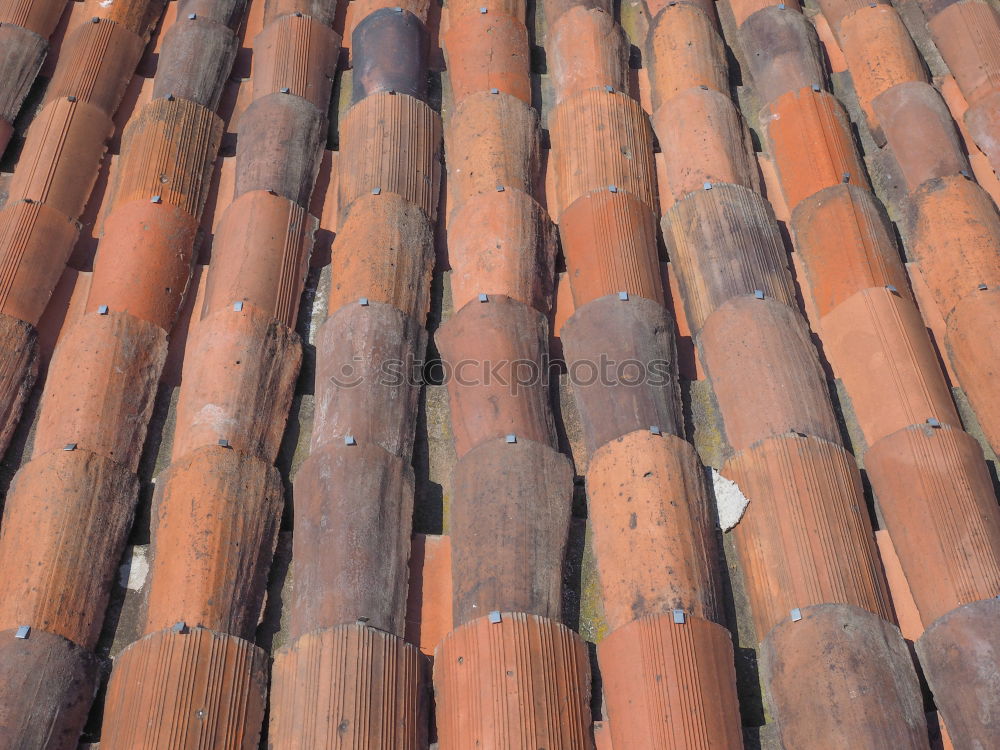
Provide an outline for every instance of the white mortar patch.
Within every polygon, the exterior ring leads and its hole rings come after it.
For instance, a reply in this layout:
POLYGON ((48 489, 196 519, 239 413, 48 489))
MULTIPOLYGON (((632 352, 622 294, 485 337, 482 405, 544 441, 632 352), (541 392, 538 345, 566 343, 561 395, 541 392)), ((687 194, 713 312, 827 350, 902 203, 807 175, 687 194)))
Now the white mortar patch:
POLYGON ((710 468, 712 486, 720 525, 723 531, 729 531, 740 521, 748 506, 749 500, 741 491, 737 483, 723 476, 716 469, 710 468))

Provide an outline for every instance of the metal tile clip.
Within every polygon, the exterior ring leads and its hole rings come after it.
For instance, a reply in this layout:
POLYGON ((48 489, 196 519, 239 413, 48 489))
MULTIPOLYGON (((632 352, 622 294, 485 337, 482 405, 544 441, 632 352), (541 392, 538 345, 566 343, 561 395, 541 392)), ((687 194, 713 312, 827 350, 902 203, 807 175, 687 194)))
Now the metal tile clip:
POLYGON ((984 283, 980 283, 976 288, 980 291, 984 291, 988 290, 988 286, 984 283))
POLYGON ((494 95, 498 95, 500 92, 498 88, 491 88, 490 93, 494 95))
POLYGON ((238 312, 243 310, 244 305, 243 301, 235 301, 233 304, 233 310, 238 312))
POLYGON ((218 446, 225 448, 231 448, 231 445, 228 440, 224 438, 220 438, 217 442, 218 446))
POLYGON ((108 305, 100 305, 97 311, 99 315, 109 315, 109 309, 108 305))
POLYGON ((162 203, 162 197, 159 195, 155 195, 151 197, 151 203, 158 204, 162 203))
POLYGON ((793 608, 790 613, 791 620, 794 622, 798 622, 802 619, 802 615, 799 608, 793 608))
POLYGON ((489 301, 488 295, 485 293, 480 293, 478 296, 478 301, 481 303, 485 303, 489 301))
POLYGON ((889 284, 885 286, 886 290, 894 294, 898 294, 898 290, 894 285, 890 284, 889 284))
POLYGON ((706 190, 710 190, 714 187, 713 186, 711 182, 707 182, 703 183, 703 189, 706 190))
POLYGON ((629 299, 629 295, 627 291, 622 291, 618 292, 618 299, 622 301, 628 301, 629 299))
POLYGON ((73 95, 69 95, 68 97, 67 95, 67 99, 70 103, 74 103, 77 101, 77 97, 73 95))
POLYGON ((651 434, 656 435, 662 435, 662 432, 661 427, 654 425, 649 427, 649 430, 651 434))
POLYGON ((371 194, 374 195, 378 195, 382 192, 380 187, 376 187, 372 189, 371 194))
POLYGON ((765 297, 764 291, 760 289, 756 289, 755 291, 754 289, 754 297, 759 300, 763 300, 765 297))
POLYGON ((505 439, 507 444, 513 444, 517 442, 517 439, 515 434, 508 434, 505 439))
POLYGON ((278 91, 283 94, 289 94, 290 92, 290 88, 288 87, 283 87, 278 91))
POLYGON ((179 634, 187 634, 189 631, 187 624, 183 621, 179 621, 171 627, 172 631, 179 634))
POLYGON ((357 441, 353 435, 345 435, 344 442, 346 446, 357 446, 357 441))
POLYGON ((360 298, 359 299, 359 305, 362 306, 369 306, 369 299, 366 297, 362 297, 360 298))
POLYGON ((497 624, 502 621, 502 617, 500 611, 491 611, 488 616, 490 624, 497 624))
POLYGON ((18 627, 15 633, 15 638, 24 640, 28 639, 31 631, 31 627, 27 625, 23 625, 18 627))
POLYGON ((814 92, 818 92, 822 89, 821 88, 820 84, 816 83, 812 83, 812 89, 814 92))
POLYGON ((937 418, 931 417, 926 420, 926 422, 929 426, 933 428, 939 428, 942 426, 940 421, 937 418))
POLYGON ((617 193, 618 192, 618 188, 616 185, 612 184, 608 186, 608 188, 609 192, 613 193, 617 193))
POLYGON ((672 613, 673 619, 674 624, 684 624, 686 621, 686 617, 684 611, 680 609, 673 609, 672 613))
POLYGON ((496 192, 504 192, 505 190, 504 186, 502 185, 497 185, 496 188, 496 192))
POLYGON ((77 443, 67 443, 64 447, 64 451, 74 451, 77 447, 77 443))
POLYGON ((190 13, 188 16, 188 20, 194 20, 197 18, 197 14, 195 13, 190 13))

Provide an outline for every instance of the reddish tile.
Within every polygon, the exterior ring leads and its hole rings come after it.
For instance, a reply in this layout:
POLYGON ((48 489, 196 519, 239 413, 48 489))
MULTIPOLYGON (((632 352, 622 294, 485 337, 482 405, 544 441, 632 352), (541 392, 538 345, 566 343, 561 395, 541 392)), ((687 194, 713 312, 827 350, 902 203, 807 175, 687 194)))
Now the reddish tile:
POLYGON ((430 303, 430 278, 434 261, 433 230, 424 212, 397 194, 362 196, 352 204, 350 212, 332 247, 332 274, 328 308, 331 314, 348 305, 358 305, 361 298, 392 306, 411 316, 421 325, 426 319, 430 303))
MULTIPOLYGON (((729 0, 729 5, 734 16, 736 26, 738 27, 742 25, 746 19, 759 10, 772 7, 776 4, 770 0, 729 0)), ((787 9, 793 12, 801 11, 801 7, 798 0, 792 0, 789 2, 785 3, 787 9)))
POLYGON ((445 535, 414 534, 411 546, 406 626, 406 641, 418 645, 421 653, 431 658, 436 647, 452 628, 452 567, 450 537, 445 535))
POLYGON ((562 326, 561 337, 587 450, 592 453, 609 441, 634 431, 656 427, 666 434, 682 434, 680 395, 676 378, 676 356, 673 321, 664 307, 650 300, 631 296, 626 300, 613 294, 593 301, 575 310, 573 317, 562 326))
POLYGON ((784 619, 768 636, 761 647, 761 669, 782 744, 787 747, 894 747, 918 750, 928 747, 922 696, 910 653, 896 627, 856 607, 839 604, 824 604, 801 609, 801 620, 784 619))
POLYGON ((486 192, 498 192, 498 187, 534 194, 538 183, 540 162, 538 114, 531 106, 514 97, 502 93, 498 95, 483 92, 469 95, 450 113, 446 135, 446 155, 450 212, 461 206, 471 196, 486 192))
POLYGON ((677 275, 689 325, 694 333, 700 332, 711 313, 731 298, 760 291, 768 298, 793 306, 795 295, 788 267, 787 253, 768 203, 760 195, 742 187, 730 185, 713 185, 712 189, 696 191, 675 205, 662 219, 661 225, 673 268, 677 275))
MULTIPOLYGON (((458 460, 453 473, 450 524, 453 583, 453 624, 477 629, 475 624, 492 611, 527 613, 518 616, 560 618, 563 564, 569 530, 574 471, 568 459, 549 446, 519 437, 514 444, 500 438, 486 441, 458 460)), ((458 631, 453 631, 438 649, 437 658, 441 658, 458 631)))
POLYGON ((949 5, 927 21, 932 38, 950 69, 970 106, 976 105, 983 97, 1000 88, 1000 14, 994 6, 985 0, 965 0, 949 5))
POLYGON ((456 452, 460 458, 478 445, 513 434, 518 437, 556 446, 556 433, 549 407, 548 373, 542 370, 542 355, 547 351, 548 329, 546 317, 533 308, 506 297, 494 296, 484 302, 477 299, 468 303, 438 328, 435 337, 445 368, 450 405, 450 417, 456 452))
POLYGON ((965 123, 971 135, 980 149, 985 153, 994 172, 1000 173, 1000 91, 995 91, 985 96, 975 105, 968 110, 965 116, 965 123))
POLYGON ((687 614, 682 624, 677 624, 671 614, 641 619, 616 631, 600 642, 597 649, 612 738, 617 747, 690 747, 702 744, 707 747, 736 748, 743 745, 731 639, 728 631, 720 625, 687 614))
POLYGON ((1000 611, 1000 601, 992 598, 958 608, 930 625, 916 645, 916 650, 936 703, 947 724, 948 732, 955 747, 988 747, 1000 740, 997 705, 998 695, 994 687, 996 676, 995 664, 1000 660, 1000 644, 996 624, 1000 611))
POLYGON ((548 69, 556 96, 556 104, 589 89, 611 86, 615 90, 628 91, 627 78, 629 47, 625 33, 610 14, 601 9, 590 9, 581 5, 575 5, 550 23, 546 39, 548 69))
POLYGON ((405 750, 417 750, 427 746, 427 714, 429 698, 423 684, 425 665, 419 651, 398 638, 363 624, 352 623, 308 633, 276 653, 273 666, 268 741, 275 748, 328 747, 343 743, 363 747, 365 743, 405 750))
POLYGON ((658 208, 652 152, 652 131, 648 119, 637 102, 620 92, 609 92, 601 88, 582 92, 561 102, 550 115, 549 124, 552 146, 551 151, 555 176, 555 193, 550 193, 550 206, 554 203, 559 214, 580 196, 593 190, 606 189, 613 185, 617 190, 632 194, 655 212, 658 208))
POLYGON ((708 620, 718 620, 722 615, 717 586, 717 556, 714 527, 714 510, 710 506, 701 464, 691 444, 673 435, 654 435, 646 428, 608 442, 592 455, 587 468, 588 518, 593 530, 593 543, 601 585, 604 614, 609 628, 615 632, 637 619, 670 615, 675 608, 708 620))
POLYGON ((896 85, 874 98, 872 107, 906 182, 907 189, 912 192, 930 179, 960 174, 964 170, 970 170, 950 113, 941 96, 931 85, 921 82, 909 82, 896 85))
POLYGON ((872 103, 875 98, 900 84, 926 81, 923 63, 905 25, 894 7, 889 4, 861 8, 843 19, 839 29, 839 40, 848 64, 857 97, 870 129, 880 144, 884 142, 880 120, 872 103))
POLYGON ((304 98, 325 114, 328 109, 340 45, 340 36, 316 17, 283 15, 266 26, 253 40, 252 90, 255 101, 273 93, 285 93, 304 98))
POLYGON ((722 183, 740 185, 759 193, 761 189, 757 165, 753 158, 754 150, 749 132, 740 114, 728 96, 717 91, 690 88, 671 98, 656 110, 652 118, 653 127, 662 143, 668 143, 670 147, 662 149, 665 181, 660 183, 661 201, 669 202, 663 194, 669 192, 673 201, 681 200, 690 192, 703 190, 706 184, 722 183))
POLYGON ((584 750, 592 745, 590 707, 590 669, 586 646, 576 633, 556 622, 532 615, 502 612, 498 624, 484 616, 452 632, 440 645, 436 654, 434 676, 438 736, 441 747, 473 747, 477 742, 486 747, 559 747, 568 750, 584 750))
POLYGON ((0 313, 0 458, 4 454, 20 419, 22 410, 33 387, 39 370, 38 353, 38 336, 33 326, 23 321, 0 313))
POLYGON ((22 27, 44 38, 50 37, 64 11, 65 4, 57 0, 48 0, 44 2, 34 2, 30 0, 5 0, 0 6, 0 22, 4 25, 14 25, 22 27))
MULTIPOLYGON (((830 73, 842 73, 848 70, 847 62, 831 28, 825 12, 814 15, 813 21, 819 40, 828 63, 830 73)), ((852 5, 857 0, 849 0, 848 5, 852 5)))
POLYGON ((111 748, 154 746, 166 744, 189 747, 207 746, 230 750, 255 746, 258 742, 266 706, 268 654, 246 640, 199 627, 191 627, 183 633, 172 628, 151 634, 131 645, 116 658, 105 701, 101 743, 111 748))
POLYGON ((878 496, 879 504, 923 622, 930 623, 960 604, 994 596, 1000 589, 1000 515, 979 444, 968 434, 949 427, 936 428, 922 424, 908 427, 885 438, 871 447, 865 457, 865 466, 878 496))
POLYGON ((825 352, 837 376, 842 380, 867 445, 872 447, 879 439, 910 425, 923 423, 932 418, 961 430, 961 423, 952 401, 951 392, 940 367, 936 350, 930 340, 915 304, 884 288, 871 288, 855 294, 821 319, 820 330, 825 352))
POLYGON ((523 21, 503 13, 492 12, 484 14, 477 7, 452 18, 452 25, 442 38, 446 58, 453 102, 457 105, 470 95, 478 93, 505 94, 515 97, 530 105, 531 95, 528 32, 523 21))
POLYGON ((729 86, 724 44, 712 17, 695 5, 687 2, 669 3, 655 18, 650 29, 647 44, 648 65, 652 94, 652 105, 654 113, 675 95, 694 87, 706 87, 728 96, 729 86))
POLYGON ((894 286, 898 296, 910 298, 909 285, 888 218, 872 193, 850 185, 837 185, 821 191, 801 202, 792 216, 791 225, 797 253, 802 259, 810 293, 820 317, 825 316, 851 296, 868 288, 894 286))
POLYGON ((193 19, 190 15, 185 22, 171 26, 164 36, 163 48, 158 57, 152 97, 156 98, 173 96, 195 102, 211 110, 216 110, 226 85, 233 71, 233 62, 240 43, 232 29, 206 15, 200 16, 195 12, 193 19))
POLYGON ((252 640, 258 623, 284 501, 282 483, 277 470, 264 460, 216 445, 189 452, 157 477, 152 528, 152 549, 145 629, 146 634, 167 628, 179 621, 252 640))
POLYGON ((892 600, 894 613, 904 639, 911 641, 917 640, 924 630, 920 615, 891 538, 889 532, 884 529, 875 531, 876 542, 892 600))
POLYGON ((551 307, 553 296, 553 269, 557 246, 556 231, 544 209, 530 196, 517 189, 506 189, 502 192, 484 192, 468 199, 452 214, 448 236, 448 254, 452 270, 451 279, 452 302, 454 309, 460 309, 477 299, 479 294, 508 297, 547 313, 551 307))
POLYGON ((784 4, 770 4, 750 15, 739 27, 739 40, 745 52, 746 63, 755 89, 762 102, 772 103, 784 95, 816 85, 824 87, 825 75, 821 60, 815 29, 801 12, 784 4))
POLYGON ((1000 321, 1000 293, 994 288, 988 291, 974 292, 959 302, 948 317, 945 341, 945 349, 958 380, 970 401, 989 444, 997 451, 1000 447, 1000 373, 997 368, 1000 361, 1000 342, 996 335, 1000 321))
POLYGON ((93 17, 110 20, 126 28, 141 38, 147 38, 159 20, 162 7, 159 3, 148 0, 119 0, 109 3, 104 0, 83 0, 85 17, 89 19, 93 17))
POLYGON ((657 255, 655 214, 644 204, 631 195, 604 190, 585 194, 568 206, 560 217, 559 230, 575 307, 580 307, 596 299, 624 291, 633 296, 646 298, 662 304, 663 292, 657 255))
POLYGON ((855 148, 849 121, 840 103, 830 94, 824 91, 816 92, 808 88, 786 94, 772 104, 767 115, 766 131, 771 154, 776 166, 787 205, 793 211, 802 200, 827 187, 842 183, 848 183, 867 189, 868 185, 863 168, 855 148))
MULTIPOLYGON (((842 22, 858 10, 868 8, 873 5, 873 0, 819 0, 819 5, 825 20, 829 22, 829 26, 839 37, 842 22)), ((876 0, 881 7, 892 7, 884 0, 876 0)), ((817 22, 817 31, 819 26, 817 22)))
POLYGON ((795 609, 831 602, 855 605, 885 618, 890 617, 890 604, 876 550, 855 459, 839 446, 820 438, 786 435, 763 440, 730 458, 722 469, 723 475, 737 483, 750 504, 734 532, 758 639, 763 639, 795 609))

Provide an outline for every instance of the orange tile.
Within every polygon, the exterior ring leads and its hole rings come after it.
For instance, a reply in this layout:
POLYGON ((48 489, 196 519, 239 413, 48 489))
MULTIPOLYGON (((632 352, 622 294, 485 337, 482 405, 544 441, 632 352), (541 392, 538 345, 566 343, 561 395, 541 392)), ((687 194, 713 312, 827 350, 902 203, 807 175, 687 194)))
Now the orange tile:
POLYGON ((406 641, 417 645, 425 656, 432 657, 437 646, 452 628, 452 577, 450 536, 414 534, 411 547, 406 627, 406 641))
POLYGON ((652 94, 652 107, 654 112, 675 95, 692 87, 706 87, 729 96, 728 75, 724 45, 713 18, 694 5, 684 2, 668 4, 652 22, 647 43, 648 65, 652 94))
POLYGON ((561 15, 549 26, 546 44, 548 67, 556 97, 556 104, 591 88, 603 88, 609 86, 618 91, 628 91, 626 76, 628 68, 629 46, 625 33, 610 14, 600 9, 590 9, 577 4, 561 15))
POLYGON ((37 333, 32 326, 21 320, 0 313, 0 398, 0 455, 6 451, 21 416, 22 410, 35 383, 39 372, 38 341, 37 333))
POLYGON ((888 530, 880 529, 875 532, 875 537, 893 604, 894 613, 902 635, 907 641, 916 641, 924 631, 920 615, 888 530))
POLYGON ((305 16, 290 15, 282 16, 266 26, 253 40, 253 54, 252 87, 254 100, 286 89, 289 94, 305 98, 325 113, 328 108, 332 87, 331 80, 335 72, 340 45, 340 36, 319 20, 305 16))
POLYGON ((825 13, 818 13, 813 18, 814 26, 828 62, 830 73, 842 73, 848 69, 847 62, 827 19, 825 13))
MULTIPOLYGON (((771 7, 776 4, 769 0, 729 0, 729 4, 735 19, 737 27, 743 24, 746 19, 759 10, 771 7)), ((798 0, 791 0, 791 2, 785 3, 787 9, 796 13, 801 10, 798 0)))
POLYGON ((746 64, 758 97, 764 102, 771 103, 786 94, 816 85, 824 87, 825 75, 820 56, 816 32, 804 15, 786 4, 770 4, 749 17, 739 28, 739 38, 745 53, 746 64))
POLYGON ((491 93, 493 89, 515 97, 527 103, 531 104, 531 89, 529 77, 529 51, 528 32, 523 20, 501 13, 493 12, 482 14, 478 7, 461 14, 442 38, 447 62, 453 102, 457 105, 469 95, 476 93, 491 93))
POLYGON ((927 21, 932 37, 970 106, 977 104, 981 98, 1000 87, 1000 14, 992 4, 983 0, 967 0, 949 5, 927 21))
POLYGON ((1000 374, 998 368, 1000 343, 995 333, 1000 325, 1000 291, 993 287, 988 291, 977 291, 962 299, 948 317, 944 349, 961 386, 969 399, 988 442, 996 453, 1000 448, 1000 374))

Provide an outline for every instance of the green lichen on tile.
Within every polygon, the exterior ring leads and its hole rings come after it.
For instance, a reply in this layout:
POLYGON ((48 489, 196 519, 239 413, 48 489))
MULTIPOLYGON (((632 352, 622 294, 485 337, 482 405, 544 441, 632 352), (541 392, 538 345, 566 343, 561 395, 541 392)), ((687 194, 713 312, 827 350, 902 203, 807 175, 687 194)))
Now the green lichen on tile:
POLYGON ((552 384, 552 400, 553 414, 556 425, 560 451, 568 456, 573 463, 576 473, 581 475, 586 472, 588 461, 580 415, 567 374, 563 373, 558 376, 558 381, 552 384))
POLYGON ((702 462, 717 469, 721 468, 728 451, 728 445, 723 431, 721 418, 710 382, 706 379, 697 381, 683 381, 682 386, 682 396, 684 400, 684 406, 689 425, 693 430, 691 440, 702 462))
MULTIPOLYGON (((609 632, 603 608, 603 600, 593 548, 592 529, 589 522, 579 519, 573 519, 567 554, 567 579, 575 576, 576 586, 564 586, 564 612, 575 607, 576 615, 575 628, 584 640, 595 644, 600 642, 609 632)), ((566 617, 568 625, 575 624, 566 617)))
POLYGON ((620 9, 620 24, 633 45, 641 50, 645 48, 648 32, 652 20, 644 0, 621 0, 620 9))

